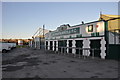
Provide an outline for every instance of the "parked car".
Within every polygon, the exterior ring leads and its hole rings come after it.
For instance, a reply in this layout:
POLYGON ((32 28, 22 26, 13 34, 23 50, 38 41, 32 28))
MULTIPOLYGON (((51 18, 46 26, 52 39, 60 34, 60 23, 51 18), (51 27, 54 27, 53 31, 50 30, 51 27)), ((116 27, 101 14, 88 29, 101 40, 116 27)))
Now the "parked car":
POLYGON ((0 52, 5 53, 10 50, 11 50, 11 45, 7 44, 9 43, 4 43, 0 42, 0 52))

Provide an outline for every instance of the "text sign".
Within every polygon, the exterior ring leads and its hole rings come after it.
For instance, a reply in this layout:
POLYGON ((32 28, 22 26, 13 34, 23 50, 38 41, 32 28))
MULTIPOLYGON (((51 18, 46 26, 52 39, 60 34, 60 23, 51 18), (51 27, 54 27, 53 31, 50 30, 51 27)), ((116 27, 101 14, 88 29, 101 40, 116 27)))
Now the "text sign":
POLYGON ((77 28, 70 29, 63 31, 58 32, 54 32, 53 31, 52 36, 56 36, 65 35, 73 34, 80 33, 80 28, 79 27, 77 28))

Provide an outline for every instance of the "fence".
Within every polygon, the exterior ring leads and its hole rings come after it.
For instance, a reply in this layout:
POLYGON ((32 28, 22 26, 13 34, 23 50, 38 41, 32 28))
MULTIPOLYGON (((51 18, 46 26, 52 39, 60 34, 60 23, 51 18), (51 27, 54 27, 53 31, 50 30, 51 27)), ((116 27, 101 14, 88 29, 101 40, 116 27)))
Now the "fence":
MULTIPOLYGON (((53 47, 52 49, 51 51, 55 51, 55 53, 59 54, 68 55, 68 56, 73 55, 73 57, 84 58, 84 59, 89 56, 90 56, 90 54, 91 54, 92 59, 94 59, 95 55, 95 50, 99 50, 101 49, 93 48, 85 48, 71 47, 55 47, 59 49, 56 51, 56 49, 53 50, 53 47), (75 49, 73 50, 78 50, 79 53, 78 54, 74 53, 69 53, 70 48, 71 50, 75 49), (89 54, 90 51, 93 52, 89 54), (81 54, 81 52, 82 52, 82 53, 81 54)), ((54 46, 50 46, 46 46, 46 50, 48 50, 48 47, 49 47, 49 51, 50 49, 50 47, 52 47, 54 46)))

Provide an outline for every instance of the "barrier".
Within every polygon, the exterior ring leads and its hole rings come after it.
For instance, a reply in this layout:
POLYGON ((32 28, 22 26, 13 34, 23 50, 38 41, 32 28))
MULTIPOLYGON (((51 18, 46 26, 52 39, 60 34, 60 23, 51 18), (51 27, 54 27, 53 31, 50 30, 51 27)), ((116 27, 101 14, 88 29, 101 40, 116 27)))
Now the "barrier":
MULTIPOLYGON (((90 53, 92 55, 91 57, 92 57, 93 60, 95 56, 95 54, 94 54, 95 50, 101 50, 96 48, 78 48, 78 47, 56 47, 56 48, 59 48, 59 50, 58 51, 54 50, 55 53, 56 55, 56 53, 60 55, 68 55, 68 56, 73 55, 73 57, 82 58, 86 59, 89 55, 88 55, 88 52, 90 52, 91 49, 92 53, 90 53), (67 50, 69 50, 69 49, 78 49, 79 50, 79 54, 76 54, 76 53, 74 54, 73 53, 69 53, 67 50), (80 50, 82 50, 82 55, 81 55, 80 50), (61 50, 59 51, 59 50, 61 50), (86 53, 87 52, 87 53, 86 53)), ((46 46, 47 48, 46 50, 48 49, 48 47, 52 47, 52 46, 46 46)), ((50 50, 50 51, 53 51, 53 50, 50 50)))

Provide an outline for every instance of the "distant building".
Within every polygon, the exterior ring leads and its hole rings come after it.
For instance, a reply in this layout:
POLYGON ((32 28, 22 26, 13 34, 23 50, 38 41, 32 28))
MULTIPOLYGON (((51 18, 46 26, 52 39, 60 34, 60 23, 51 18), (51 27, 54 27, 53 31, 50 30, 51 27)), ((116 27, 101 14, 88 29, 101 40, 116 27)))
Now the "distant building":
POLYGON ((49 30, 44 29, 44 32, 42 28, 39 28, 33 37, 32 36, 33 39, 29 41, 29 47, 37 49, 44 49, 45 45, 44 41, 45 43, 45 36, 43 35, 49 32, 49 30), (43 33, 44 33, 44 34, 43 34, 43 33))
POLYGON ((22 46, 23 44, 23 40, 18 40, 18 45, 22 46))

